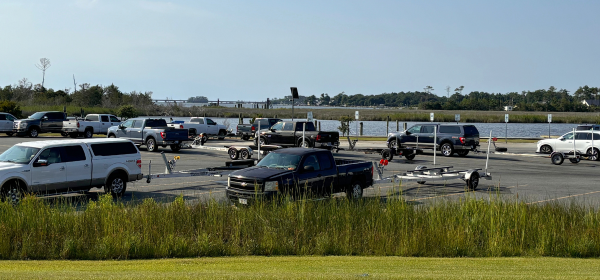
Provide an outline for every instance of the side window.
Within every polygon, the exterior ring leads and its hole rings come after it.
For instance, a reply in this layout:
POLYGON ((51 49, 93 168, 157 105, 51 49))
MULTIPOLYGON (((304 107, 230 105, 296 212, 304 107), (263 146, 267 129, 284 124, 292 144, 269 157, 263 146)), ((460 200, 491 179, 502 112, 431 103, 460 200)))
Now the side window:
POLYGON ((273 129, 277 131, 279 131, 283 129, 283 123, 279 122, 281 123, 277 123, 270 128, 273 129))
POLYGON ((311 166, 313 167, 315 171, 320 170, 319 162, 318 161, 316 156, 314 155, 309 155, 305 160, 303 166, 304 170, 306 167, 307 166, 311 166))
POLYGON ((321 170, 328 170, 332 168, 332 165, 330 157, 325 153, 319 153, 318 156, 318 161, 321 166, 321 170))
POLYGON ((563 136, 564 139, 569 140, 573 139, 573 132, 569 132, 571 133, 568 133, 564 135, 563 136))
POLYGON ((144 120, 134 120, 133 125, 132 123, 132 128, 141 128, 143 124, 144 120))
POLYGON ((270 121, 269 119, 269 123, 271 126, 277 123, 279 121, 275 119, 271 119, 270 121))
POLYGON ((600 140, 600 134, 598 134, 594 133, 593 136, 593 140, 600 140))
POLYGON ((194 122, 200 124, 204 124, 204 119, 200 118, 194 118, 189 120, 191 121, 189 122, 194 122))
POLYGON ((293 129, 293 123, 287 122, 284 125, 283 130, 286 131, 292 131, 293 129))
POLYGON ((50 164, 57 163, 62 163, 61 154, 62 147, 52 147, 54 148, 49 148, 43 151, 42 152, 38 158, 38 160, 47 160, 49 165, 50 164))
MULTIPOLYGON (((579 132, 577 133, 576 134, 576 138, 574 139, 579 140, 587 140, 590 135, 590 133, 583 133, 579 132)), ((591 141, 591 138, 590 139, 591 141)))
POLYGON ((461 133, 461 130, 459 126, 439 126, 439 131, 437 132, 442 133, 459 134, 461 133))
POLYGON ((420 133, 421 129, 421 125, 416 125, 412 127, 407 130, 407 132, 414 134, 415 133, 420 133))
POLYGON ((136 154, 138 151, 134 144, 130 142, 121 142, 117 143, 106 143, 92 144, 91 147, 93 152, 95 156, 108 156, 128 154, 136 154))
POLYGON ((4 114, 0 114, 0 120, 6 120, 7 118, 8 117, 4 114))
POLYGON ((117 117, 113 116, 110 116, 110 122, 120 122, 120 121, 117 117))
POLYGON ((16 118, 14 116, 10 115, 7 114, 6 117, 6 119, 12 121, 16 120, 16 118))
POLYGON ((79 145, 76 145, 72 146, 65 146, 63 156, 62 155, 63 162, 69 162, 82 161, 86 160, 85 152, 84 152, 83 148, 79 145))
POLYGON ((132 127, 133 121, 134 120, 129 120, 125 122, 121 125, 126 128, 132 127))
POLYGON ((64 113, 57 112, 55 113, 50 113, 48 117, 49 117, 49 119, 59 120, 61 119, 65 119, 64 113))
POLYGON ((314 124, 311 122, 299 122, 297 123, 296 124, 296 131, 300 131, 300 133, 303 129, 303 126, 305 131, 314 131, 314 124), (304 126, 305 124, 305 128, 304 126))
POLYGON ((109 117, 107 116, 101 116, 101 122, 109 122, 109 117))
POLYGON ((428 125, 423 125, 421 129, 421 133, 433 134, 434 132, 434 126, 428 125))
POLYGON ((98 115, 89 115, 87 116, 86 117, 86 121, 99 121, 98 115))
POLYGON ((216 125, 216 124, 213 120, 209 119, 206 119, 207 125, 216 125))

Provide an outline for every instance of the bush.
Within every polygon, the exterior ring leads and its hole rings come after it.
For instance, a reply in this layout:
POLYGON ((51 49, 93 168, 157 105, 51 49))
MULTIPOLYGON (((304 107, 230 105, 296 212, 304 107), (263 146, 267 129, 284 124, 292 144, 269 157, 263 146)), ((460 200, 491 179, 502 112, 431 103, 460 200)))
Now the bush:
POLYGON ((22 118, 22 111, 20 107, 21 106, 18 106, 16 102, 9 101, 5 100, 1 101, 0 102, 0 112, 10 113, 11 114, 18 118, 22 118))
POLYGON ((129 105, 123 105, 117 110, 117 114, 119 117, 126 118, 133 118, 138 116, 138 115, 135 108, 133 106, 129 105))

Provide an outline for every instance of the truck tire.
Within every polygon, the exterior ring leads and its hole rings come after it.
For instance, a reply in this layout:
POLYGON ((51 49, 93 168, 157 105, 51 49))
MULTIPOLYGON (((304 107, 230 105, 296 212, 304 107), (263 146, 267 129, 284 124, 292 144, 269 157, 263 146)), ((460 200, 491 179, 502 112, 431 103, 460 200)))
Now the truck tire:
POLYGON ((396 144, 396 140, 390 140, 388 144, 388 148, 396 147, 397 149, 396 144))
POLYGON ((225 130, 220 130, 218 133, 218 140, 224 140, 226 135, 227 135, 227 131, 225 130))
POLYGON ((229 148, 228 152, 229 158, 233 160, 237 160, 239 156, 239 152, 234 148, 229 148))
POLYGON ((84 133, 84 137, 87 138, 92 138, 93 136, 93 129, 86 129, 84 133))
POLYGON ((125 177, 122 172, 113 172, 115 173, 111 174, 105 186, 104 185, 104 189, 106 193, 110 193, 113 197, 114 198, 118 198, 122 197, 125 192, 126 189, 127 181, 125 177))
POLYGON ((148 153, 149 152, 157 152, 158 150, 158 146, 156 144, 156 140, 154 138, 150 137, 146 140, 146 145, 148 153))
POLYGON ((413 160, 415 158, 416 154, 412 153, 410 154, 408 154, 404 155, 407 160, 413 160))
POLYGON ((10 180, 5 183, 2 187, 0 191, 0 197, 2 201, 6 201, 14 205, 18 204, 24 196, 25 192, 25 184, 18 180, 10 180))
POLYGON ((76 138, 80 135, 77 133, 69 133, 69 137, 72 138, 76 138))
POLYGON ((363 195, 363 191, 362 184, 357 180, 353 180, 351 184, 346 190, 346 197, 351 200, 354 200, 361 199, 363 195))
POLYGON ((310 139, 306 138, 303 139, 305 139, 304 143, 305 141, 305 146, 301 145, 303 144, 302 138, 298 140, 297 147, 304 147, 308 148, 312 147, 312 143, 311 143, 310 139))
POLYGON ((453 146, 451 143, 447 142, 446 142, 441 145, 440 150, 443 156, 448 157, 452 156, 454 152, 453 146))
POLYGON ((69 133, 65 132, 61 132, 61 136, 66 137, 70 136, 69 135, 69 133))
POLYGON ((170 144, 170 149, 174 152, 179 152, 181 149, 181 145, 179 144, 172 144, 171 146, 170 144))
POLYGON ((247 141, 250 139, 250 136, 246 135, 243 135, 241 138, 242 140, 247 141))
POLYGON ((14 133, 12 132, 7 132, 6 135, 9 136, 13 136, 14 133))
POLYGON ((38 128, 34 127, 32 128, 30 128, 28 132, 28 136, 32 138, 36 138, 38 137, 40 132, 38 128))

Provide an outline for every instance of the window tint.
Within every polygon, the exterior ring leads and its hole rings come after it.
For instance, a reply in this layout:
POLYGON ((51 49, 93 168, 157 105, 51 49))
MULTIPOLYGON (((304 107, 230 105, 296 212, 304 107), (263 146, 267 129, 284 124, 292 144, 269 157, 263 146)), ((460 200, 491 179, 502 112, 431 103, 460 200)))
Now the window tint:
POLYGON ((326 154, 328 153, 319 153, 318 155, 318 159, 322 170, 327 170, 332 168, 332 165, 330 157, 326 154))
POLYGON ((16 120, 16 118, 14 116, 10 115, 7 114, 6 117, 6 119, 12 121, 16 120))
POLYGON ((216 121, 215 123, 214 121, 210 119, 206 119, 207 125, 216 125, 216 121))
POLYGON ((303 129, 303 125, 304 123, 306 124, 305 131, 315 131, 314 124, 313 122, 312 122, 300 122, 296 123, 296 131, 302 131, 303 129))
POLYGON ((440 126, 439 129, 439 133, 443 133, 460 134, 461 132, 461 130, 459 126, 440 126))
POLYGON ((143 120, 135 120, 132 125, 132 128, 141 128, 143 124, 143 120))
POLYGON ((129 120, 125 122, 122 124, 123 127, 128 128, 132 126, 133 120, 129 120))
POLYGON ((278 122, 278 120, 276 119, 270 119, 269 122, 270 125, 272 125, 278 122))
POLYGON ((271 127, 271 129, 278 130, 278 131, 283 129, 283 123, 279 122, 281 123, 277 123, 271 127))
POLYGON ((95 156, 108 156, 128 154, 135 154, 138 152, 136 148, 133 143, 129 142, 118 142, 116 143, 106 143, 92 144, 91 147, 93 152, 95 156))
POLYGON ((598 134, 594 133, 593 136, 593 140, 600 140, 600 134, 598 134))
POLYGON ((61 160, 62 147, 52 147, 54 148, 49 148, 43 151, 42 152, 38 158, 38 159, 47 160, 49 165, 50 164, 57 163, 61 163, 62 158, 61 160))
POLYGON ((6 120, 6 115, 4 114, 0 114, 0 120, 6 120))
POLYGON ((109 122, 109 117, 107 116, 101 116, 101 121, 104 122, 109 122))
POLYGON ((117 117, 113 116, 110 116, 110 122, 120 122, 120 121, 117 117))
POLYGON ((99 121, 98 115, 87 115, 85 119, 87 121, 99 121))
POLYGON ((425 125, 421 127, 421 133, 428 133, 433 134, 434 132, 434 126, 430 125, 425 125))
POLYGON ((190 122, 195 122, 200 124, 204 124, 204 119, 200 118, 194 118, 190 119, 190 122))
POLYGON ((62 154, 63 162, 69 162, 82 161, 86 160, 86 157, 83 148, 79 145, 76 145, 72 146, 65 146, 63 151, 65 152, 62 154))
POLYGON ((416 125, 412 127, 407 130, 407 132, 415 134, 413 133, 420 133, 421 129, 421 125, 416 125))
POLYGON ((574 139, 579 140, 587 140, 588 138, 589 135, 591 141, 591 137, 590 133, 576 133, 576 138, 574 139))
POLYGON ((64 114, 59 112, 56 112, 52 113, 48 113, 47 115, 49 119, 53 119, 56 120, 60 119, 64 119, 64 114))
POLYGON ((312 166, 314 169, 314 171, 320 170, 319 163, 316 156, 315 155, 311 155, 307 157, 304 162, 303 167, 304 168, 307 166, 312 166))
POLYGON ((568 133, 562 136, 563 138, 568 140, 573 139, 573 132, 569 132, 571 133, 568 133))
POLYGON ((286 122, 284 125, 284 126, 283 130, 286 131, 293 131, 293 123, 289 122, 286 122))
MULTIPOLYGON (((147 119, 145 125, 145 127, 166 127, 167 125, 166 120, 162 119, 147 119)), ((142 121, 144 120, 139 120, 142 121)))
POLYGON ((475 126, 471 125, 466 125, 464 126, 463 127, 465 136, 467 137, 470 136, 479 136, 479 132, 475 126))

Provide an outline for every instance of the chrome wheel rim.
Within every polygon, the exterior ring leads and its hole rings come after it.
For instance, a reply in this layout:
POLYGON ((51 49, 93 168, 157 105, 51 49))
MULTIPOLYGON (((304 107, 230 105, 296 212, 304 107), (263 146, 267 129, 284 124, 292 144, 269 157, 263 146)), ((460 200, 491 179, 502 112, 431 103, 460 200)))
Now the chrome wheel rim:
POLYGON ((154 141, 150 140, 147 142, 147 146, 148 150, 154 150, 154 141))
POLYGON ((93 137, 92 136, 92 132, 91 131, 87 131, 86 133, 86 137, 89 138, 93 137))
POLYGON ((38 135, 38 133, 36 129, 33 129, 30 134, 32 137, 37 137, 38 135))
POLYGON ((361 188, 360 184, 355 184, 353 187, 352 193, 352 197, 355 198, 360 198, 362 192, 362 188, 361 188))
POLYGON ((396 148, 397 146, 396 147, 396 142, 397 141, 394 140, 390 141, 390 148, 396 148))
POLYGON ((231 159, 235 159, 236 151, 234 150, 229 150, 229 154, 231 159))
POLYGON ((587 152, 588 154, 592 154, 593 155, 589 157, 590 160, 595 161, 598 159, 598 150, 590 148, 587 152))
POLYGON ((448 155, 452 152, 451 151, 450 145, 446 144, 442 146, 442 152, 444 155, 448 155))
POLYGON ((123 187, 124 183, 122 179, 120 178, 115 178, 112 182, 111 187, 111 191, 112 193, 117 194, 121 193, 123 191, 123 187))

